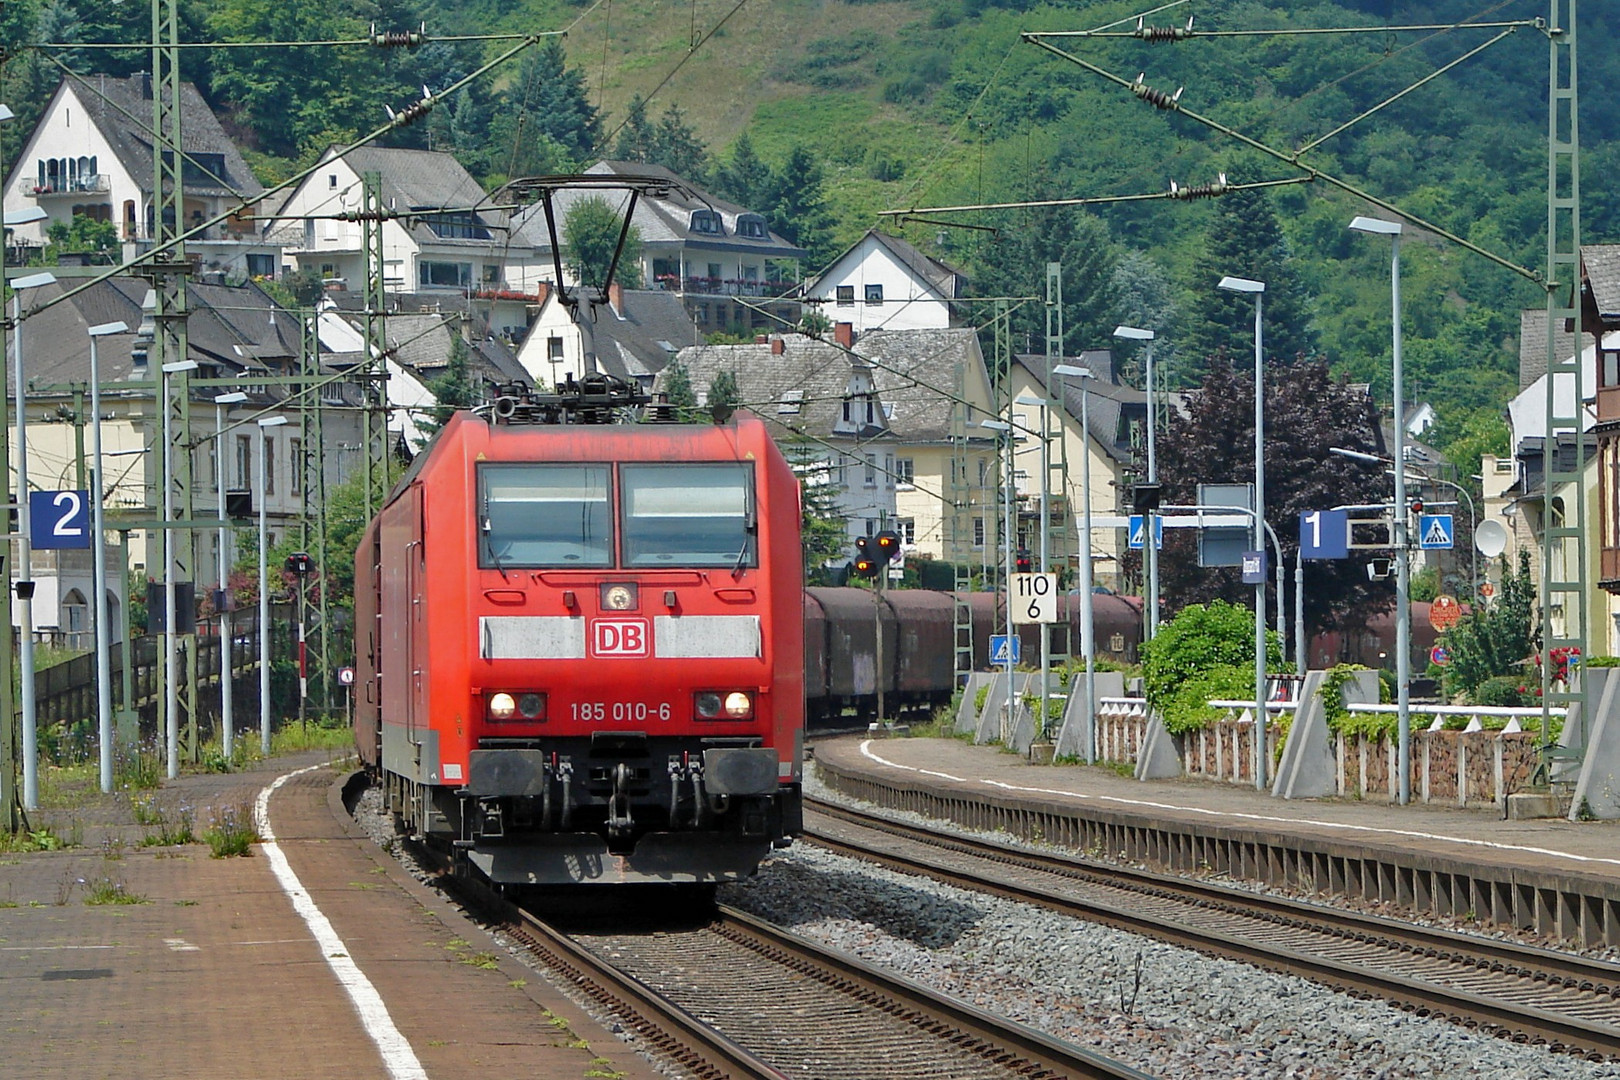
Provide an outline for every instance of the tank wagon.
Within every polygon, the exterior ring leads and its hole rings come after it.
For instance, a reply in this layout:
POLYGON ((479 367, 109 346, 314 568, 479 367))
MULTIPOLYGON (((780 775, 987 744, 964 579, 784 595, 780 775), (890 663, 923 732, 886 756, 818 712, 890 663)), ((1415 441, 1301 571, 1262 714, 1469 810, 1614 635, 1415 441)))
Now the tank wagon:
POLYGON ((389 806, 410 830, 451 849, 496 883, 534 885, 643 882, 708 883, 741 878, 800 829, 804 629, 798 482, 757 418, 742 413, 720 425, 571 423, 568 410, 505 397, 488 414, 457 413, 417 458, 366 531, 356 556, 356 741, 361 758, 383 784, 389 806))

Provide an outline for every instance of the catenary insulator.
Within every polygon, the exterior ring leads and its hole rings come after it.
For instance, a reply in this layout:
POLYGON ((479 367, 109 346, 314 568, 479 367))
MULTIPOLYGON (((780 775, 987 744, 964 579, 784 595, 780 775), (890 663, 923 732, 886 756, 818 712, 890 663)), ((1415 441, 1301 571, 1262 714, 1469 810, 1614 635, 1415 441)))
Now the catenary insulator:
POLYGON ((1144 81, 1140 74, 1137 79, 1130 87, 1132 93, 1147 102, 1162 110, 1175 111, 1179 109, 1179 100, 1184 88, 1178 88, 1172 95, 1149 86, 1144 81))
POLYGON ((379 32, 373 23, 369 35, 370 44, 379 48, 404 48, 415 49, 426 41, 425 33, 421 31, 389 31, 379 32))

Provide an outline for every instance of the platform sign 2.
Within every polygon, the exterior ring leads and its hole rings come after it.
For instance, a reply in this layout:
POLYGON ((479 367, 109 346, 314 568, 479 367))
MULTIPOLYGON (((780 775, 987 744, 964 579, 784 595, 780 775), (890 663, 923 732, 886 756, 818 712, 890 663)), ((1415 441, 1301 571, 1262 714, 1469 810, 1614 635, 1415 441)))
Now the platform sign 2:
POLYGON ((30 493, 30 545, 37 550, 60 549, 89 549, 91 530, 89 492, 81 490, 58 491, 42 491, 30 493))
POLYGON ((1305 559, 1343 559, 1348 557, 1350 524, 1347 510, 1326 510, 1300 513, 1300 556, 1305 559))

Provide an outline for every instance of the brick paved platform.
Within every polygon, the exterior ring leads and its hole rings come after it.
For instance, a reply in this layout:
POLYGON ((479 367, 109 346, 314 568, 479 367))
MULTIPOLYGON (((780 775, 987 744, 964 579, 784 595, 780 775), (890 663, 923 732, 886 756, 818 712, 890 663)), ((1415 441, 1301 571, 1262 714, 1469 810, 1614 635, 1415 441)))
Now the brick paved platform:
POLYGON ((1032 766, 1016 755, 947 738, 867 738, 848 736, 813 743, 819 774, 833 786, 850 794, 971 824, 1052 839, 1178 870, 1201 870, 1298 887, 1307 892, 1356 896, 1448 917, 1470 917, 1591 944, 1620 944, 1620 822, 1573 823, 1563 819, 1503 820, 1496 811, 1327 799, 1288 801, 1248 787, 1193 780, 1138 781, 1097 766, 1032 766))
MULTIPOLYGON (((258 847, 252 857, 215 859, 203 843, 164 848, 137 846, 145 829, 130 819, 127 799, 99 798, 76 809, 49 815, 62 830, 71 816, 85 834, 85 847, 0 858, 0 1076, 235 1079, 389 1077, 390 1073, 348 996, 258 847), (140 904, 89 904, 119 889, 140 904)), ((655 1076, 642 1060, 492 941, 357 831, 336 797, 343 770, 323 766, 291 780, 269 799, 270 823, 289 864, 371 984, 430 1078, 655 1076)), ((198 808, 198 831, 208 822, 208 807, 245 806, 275 777, 321 760, 320 754, 272 761, 254 773, 184 778, 159 793, 163 805, 177 809, 182 800, 198 808)))

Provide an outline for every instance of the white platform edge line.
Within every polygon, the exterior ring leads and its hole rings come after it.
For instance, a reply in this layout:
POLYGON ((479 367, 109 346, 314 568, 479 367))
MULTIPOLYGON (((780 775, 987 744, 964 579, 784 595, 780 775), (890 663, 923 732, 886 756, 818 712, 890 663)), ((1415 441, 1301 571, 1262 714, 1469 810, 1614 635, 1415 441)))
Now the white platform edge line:
POLYGON ((1590 856, 1541 847, 1511 844, 1411 830, 1229 811, 1103 795, 1094 795, 1064 790, 1015 785, 1000 781, 963 777, 889 761, 871 751, 871 740, 861 742, 861 753, 870 760, 888 767, 962 783, 975 783, 1004 790, 1085 801, 1105 802, 1161 810, 1167 810, 1270 824, 1305 825, 1333 830, 1429 840, 1495 850, 1535 854, 1584 863, 1620 866, 1620 859, 1590 856))
POLYGON ((405 1037, 399 1032, 378 992, 351 957, 345 944, 303 886, 277 843, 268 819, 268 806, 270 795, 292 778, 325 766, 315 765, 283 775, 259 792, 255 802, 255 826, 262 840, 261 847, 280 885, 311 932, 326 961, 353 1004, 368 1035, 376 1045, 390 1076, 396 1080, 428 1080, 428 1076, 405 1037))

